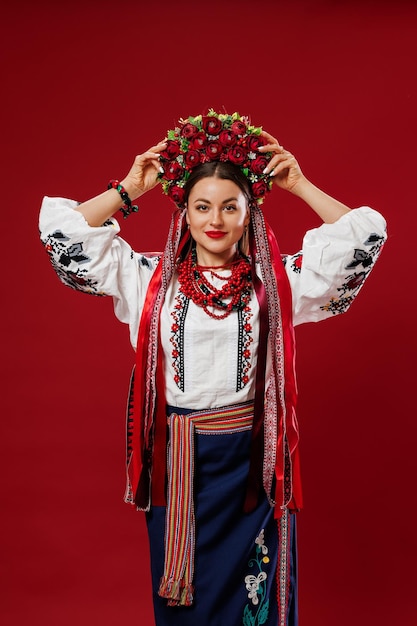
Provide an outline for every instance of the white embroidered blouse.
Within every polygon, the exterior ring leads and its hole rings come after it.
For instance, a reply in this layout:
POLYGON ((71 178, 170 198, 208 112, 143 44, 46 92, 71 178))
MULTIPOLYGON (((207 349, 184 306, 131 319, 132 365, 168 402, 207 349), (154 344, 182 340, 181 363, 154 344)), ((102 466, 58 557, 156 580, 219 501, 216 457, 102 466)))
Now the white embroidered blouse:
MULTIPOLYGON (((246 401, 254 398, 258 328, 258 305, 255 293, 244 311, 235 311, 223 320, 213 319, 180 292, 175 278, 168 289, 161 316, 161 340, 163 345, 167 403, 171 405, 193 409, 212 408, 246 401)), ((68 199, 44 197, 40 217, 41 238, 54 268, 63 283, 77 290, 96 295, 108 295, 113 297, 115 314, 120 321, 129 324, 131 343, 135 349, 140 317, 150 279, 160 257, 137 253, 119 236, 120 228, 116 219, 110 219, 102 227, 90 227, 81 213, 75 210, 77 203, 68 199)), ((324 319, 347 310, 372 269, 386 238, 386 225, 383 217, 368 206, 350 211, 333 224, 324 224, 307 232, 300 253, 282 256, 293 293, 293 325, 324 319)), ((219 288, 221 280, 208 272, 209 281, 219 288)))

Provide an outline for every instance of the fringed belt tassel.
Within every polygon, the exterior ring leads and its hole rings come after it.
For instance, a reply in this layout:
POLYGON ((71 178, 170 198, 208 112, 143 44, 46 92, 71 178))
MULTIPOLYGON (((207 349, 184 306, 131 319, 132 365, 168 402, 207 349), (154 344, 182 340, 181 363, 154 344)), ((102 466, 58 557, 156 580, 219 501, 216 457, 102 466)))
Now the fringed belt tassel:
POLYGON ((253 418, 253 402, 199 412, 192 412, 185 415, 173 413, 168 417, 170 440, 168 456, 168 491, 165 532, 165 553, 164 574, 160 582, 159 595, 167 599, 170 606, 182 605, 189 606, 193 603, 193 587, 195 536, 195 526, 193 492, 194 462, 194 433, 210 433, 223 434, 247 430, 251 429, 253 418))

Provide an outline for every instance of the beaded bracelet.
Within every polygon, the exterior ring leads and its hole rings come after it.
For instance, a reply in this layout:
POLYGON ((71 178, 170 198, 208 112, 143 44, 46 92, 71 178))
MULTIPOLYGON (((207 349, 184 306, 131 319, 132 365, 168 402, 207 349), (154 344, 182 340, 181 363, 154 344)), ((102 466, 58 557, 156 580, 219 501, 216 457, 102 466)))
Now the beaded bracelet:
POLYGON ((124 203, 120 210, 122 213, 124 218, 126 218, 132 213, 140 211, 138 205, 132 205, 132 202, 127 192, 123 186, 122 186, 118 180, 111 180, 108 184, 107 190, 112 188, 118 191, 124 203))

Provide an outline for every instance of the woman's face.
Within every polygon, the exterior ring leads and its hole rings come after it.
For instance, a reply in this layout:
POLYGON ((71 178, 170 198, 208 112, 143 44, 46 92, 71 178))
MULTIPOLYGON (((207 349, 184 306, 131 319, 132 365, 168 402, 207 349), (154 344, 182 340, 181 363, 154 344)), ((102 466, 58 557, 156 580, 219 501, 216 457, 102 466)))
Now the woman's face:
POLYGON ((238 186, 232 181, 215 177, 206 177, 197 182, 192 189, 188 198, 186 219, 189 226, 191 235, 196 243, 196 247, 198 263, 202 265, 222 265, 232 260, 236 252, 236 245, 242 236, 250 218, 247 203, 245 196, 238 186))

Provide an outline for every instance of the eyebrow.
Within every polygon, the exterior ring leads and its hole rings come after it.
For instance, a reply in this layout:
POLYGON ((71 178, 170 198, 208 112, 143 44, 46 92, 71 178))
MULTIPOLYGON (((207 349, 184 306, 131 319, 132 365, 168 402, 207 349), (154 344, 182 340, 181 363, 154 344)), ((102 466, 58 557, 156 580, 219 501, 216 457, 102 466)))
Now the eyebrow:
MULTIPOLYGON (((194 203, 201 202, 203 202, 207 204, 211 204, 212 203, 208 200, 203 198, 199 198, 194 201, 194 203)), ((232 201, 236 201, 239 200, 235 197, 231 197, 222 201, 222 204, 225 204, 232 201)))

